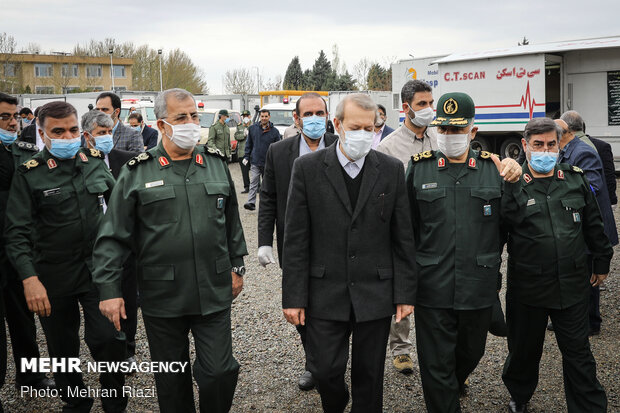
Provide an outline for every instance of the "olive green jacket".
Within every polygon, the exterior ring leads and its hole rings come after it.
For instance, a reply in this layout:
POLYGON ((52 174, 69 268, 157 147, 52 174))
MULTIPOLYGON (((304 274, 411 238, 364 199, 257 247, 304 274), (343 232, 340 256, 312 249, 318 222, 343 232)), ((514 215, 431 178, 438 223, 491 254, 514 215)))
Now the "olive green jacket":
POLYGON ((74 159, 62 160, 53 157, 46 148, 21 165, 15 173, 9 195, 6 217, 6 251, 21 280, 36 275, 44 285, 50 297, 67 296, 89 291, 92 271, 92 250, 104 211, 104 202, 114 185, 114 179, 103 159, 101 151, 81 148, 74 159))
POLYGON ((250 127, 243 124, 237 125, 236 132, 235 131, 234 137, 237 142, 237 158, 242 159, 245 155, 245 147, 247 139, 247 135, 245 131, 250 127))
POLYGON ((173 162, 161 144, 132 159, 122 168, 98 237, 94 253, 96 268, 93 279, 100 291, 100 300, 122 297, 121 288, 122 263, 130 250, 136 251, 141 307, 144 314, 156 317, 174 317, 186 315, 205 315, 231 307, 232 298, 231 267, 243 265, 243 258, 247 253, 234 185, 223 155, 217 150, 200 145, 194 149, 191 160, 173 162))
POLYGON ((209 148, 217 149, 225 155, 227 160, 229 160, 231 156, 230 137, 230 129, 226 124, 222 125, 219 121, 210 127, 209 132, 207 144, 209 148))
POLYGON ((503 181, 488 152, 479 153, 470 150, 467 160, 458 170, 452 167, 447 158, 439 151, 427 151, 413 156, 407 171, 407 187, 411 206, 413 230, 416 238, 416 260, 419 271, 417 305, 433 308, 445 308, 459 310, 470 310, 490 307, 495 302, 502 247, 500 205, 503 181))
POLYGON ((502 195, 502 213, 505 217, 508 233, 508 296, 528 305, 562 310, 588 298, 590 276, 586 261, 586 247, 593 258, 593 274, 608 274, 613 250, 604 232, 602 219, 596 199, 585 177, 579 168, 564 164, 557 164, 548 189, 539 179, 533 178, 525 161, 522 176, 518 184, 502 195))

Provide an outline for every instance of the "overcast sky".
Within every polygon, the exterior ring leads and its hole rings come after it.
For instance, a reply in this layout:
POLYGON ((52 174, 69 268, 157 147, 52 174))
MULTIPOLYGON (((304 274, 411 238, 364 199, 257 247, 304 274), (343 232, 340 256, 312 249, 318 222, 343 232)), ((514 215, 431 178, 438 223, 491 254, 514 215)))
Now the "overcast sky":
POLYGON ((476 50, 516 45, 525 35, 532 44, 556 41, 620 35, 620 0, 590 1, 523 0, 514 2, 449 0, 439 1, 334 1, 316 0, 312 2, 265 1, 186 1, 134 0, 97 2, 81 0, 32 0, 24 3, 12 2, 4 3, 0 15, 0 31, 14 36, 20 47, 36 42, 45 51, 71 51, 74 44, 112 37, 119 43, 130 41, 137 45, 147 44, 153 48, 182 48, 202 70, 212 94, 223 93, 222 75, 229 69, 259 67, 262 79, 284 74, 293 56, 299 55, 302 69, 310 68, 322 48, 331 60, 332 45, 337 44, 342 58, 350 72, 363 56, 381 63, 397 58, 433 56, 459 51, 476 50))

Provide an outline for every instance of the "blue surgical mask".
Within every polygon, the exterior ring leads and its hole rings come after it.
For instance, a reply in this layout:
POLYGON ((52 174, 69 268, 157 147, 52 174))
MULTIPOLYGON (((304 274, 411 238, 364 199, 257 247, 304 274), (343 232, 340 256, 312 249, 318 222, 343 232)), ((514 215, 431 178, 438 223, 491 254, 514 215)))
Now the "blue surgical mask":
POLYGON ((80 137, 72 139, 52 139, 45 135, 50 141, 50 147, 49 152, 55 157, 62 160, 74 158, 81 146, 81 141, 80 137))
POLYGON ((17 138, 17 131, 11 132, 0 128, 0 139, 4 145, 9 145, 13 143, 17 138))
POLYGON ((108 134, 108 135, 95 136, 94 138, 95 142, 95 148, 99 150, 105 154, 109 154, 113 147, 113 140, 112 135, 108 134))
POLYGON ((27 118, 23 118, 22 121, 24 124, 29 125, 31 122, 31 120, 27 118))
POLYGON ((325 134, 326 130, 326 118, 324 117, 314 115, 302 118, 302 128, 304 135, 313 140, 319 139, 325 134))
POLYGON ((558 152, 531 152, 529 163, 533 170, 539 173, 548 173, 553 169, 557 162, 558 152))
POLYGON ((340 142, 346 155, 354 161, 356 161, 366 156, 371 149, 374 137, 374 131, 367 131, 363 129, 358 130, 344 131, 343 127, 344 142, 341 136, 340 142))
POLYGON ((142 130, 141 126, 139 125, 135 126, 132 126, 131 129, 133 129, 139 132, 143 131, 142 130))

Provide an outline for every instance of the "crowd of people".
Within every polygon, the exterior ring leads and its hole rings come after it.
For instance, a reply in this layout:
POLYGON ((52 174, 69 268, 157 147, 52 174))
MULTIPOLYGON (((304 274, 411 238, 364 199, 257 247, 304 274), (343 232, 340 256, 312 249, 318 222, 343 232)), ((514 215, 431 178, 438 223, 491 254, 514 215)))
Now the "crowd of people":
MULTIPOLYGON (((121 101, 113 92, 100 93, 93 108, 79 119, 76 109, 66 102, 52 102, 36 109, 18 108, 17 98, 0 92, 0 204, 5 217, 0 256, 2 263, 0 305, 12 338, 17 384, 39 389, 58 389, 66 411, 89 412, 95 399, 66 391, 86 388, 80 372, 56 371, 53 378, 19 369, 21 359, 40 358, 34 314, 38 314, 51 358, 78 358, 82 338, 95 361, 135 363, 135 342, 139 305, 153 363, 190 362, 189 332, 194 338, 195 354, 191 371, 154 373, 160 412, 194 412, 193 379, 198 384, 200 412, 228 412, 232 406, 240 366, 232 353, 231 304, 243 289, 247 250, 229 163, 232 157, 230 141, 235 138, 248 211, 257 210, 259 265, 279 264, 282 271, 282 305, 284 318, 296 327, 305 352, 304 372, 297 380, 300 390, 318 389, 324 412, 343 412, 351 400, 351 412, 383 412, 384 367, 388 347, 394 368, 405 374, 413 373, 416 352, 428 412, 460 412, 460 398, 468 394, 468 378, 484 355, 487 334, 501 323, 510 348, 501 376, 512 398, 506 402, 510 412, 525 412, 537 385, 546 328, 553 329, 562 355, 568 412, 605 412, 608 398, 598 379, 588 336, 600 333, 599 288, 607 276, 618 236, 611 206, 616 204, 614 173, 609 174, 609 145, 586 135, 584 121, 576 111, 565 112, 560 119, 534 118, 527 123, 522 138, 523 158, 519 161, 469 147, 477 132, 474 100, 465 93, 446 93, 436 101, 427 83, 412 79, 401 88, 404 123, 394 131, 386 125, 386 109, 364 94, 348 94, 330 114, 324 98, 309 91, 296 101, 294 115, 297 134, 283 139, 265 109, 253 125, 249 111, 242 111, 242 123, 232 131, 227 125, 228 111, 221 110, 205 145, 200 145, 200 124, 194 96, 181 88, 160 92, 154 104, 158 132, 145 126, 140 114, 132 113, 126 126, 119 118, 121 101), (503 283, 500 267, 504 245, 508 252, 505 321, 497 295, 503 283), (351 388, 344 380, 350 351, 351 355, 351 388), (412 325, 416 333, 415 349, 409 338, 412 325), (84 336, 79 333, 81 313, 84 321, 84 336), (272 250, 275 233, 278 260, 272 250), (335 133, 326 131, 332 119, 335 133)), ((123 372, 101 372, 100 385, 112 396, 100 398, 104 412, 121 412, 127 409, 123 372)), ((7 340, 3 322, 0 334, 0 386, 6 373, 7 340)))

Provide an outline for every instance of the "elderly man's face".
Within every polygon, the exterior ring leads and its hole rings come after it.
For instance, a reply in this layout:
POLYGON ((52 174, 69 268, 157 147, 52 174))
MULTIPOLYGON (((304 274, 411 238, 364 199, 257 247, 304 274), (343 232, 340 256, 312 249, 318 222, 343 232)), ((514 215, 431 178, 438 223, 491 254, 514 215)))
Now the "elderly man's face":
POLYGON ((90 134, 85 134, 85 138, 87 139, 88 146, 94 148, 95 146, 95 138, 100 136, 111 135, 112 133, 112 128, 103 126, 97 125, 90 134))
MULTIPOLYGON (((189 98, 183 100, 179 100, 170 95, 166 102, 167 111, 168 115, 165 119, 165 121, 172 125, 176 125, 192 123, 199 125, 200 120, 197 111, 195 102, 193 99, 189 98)), ((167 124, 161 119, 158 119, 157 125, 162 134, 166 136, 172 136, 173 132, 172 127, 167 124)))
POLYGON ((360 130, 362 129, 370 132, 374 131, 376 111, 374 110, 366 110, 353 103, 349 102, 345 104, 344 111, 344 119, 341 121, 336 118, 334 120, 334 124, 341 136, 346 131, 360 130))

